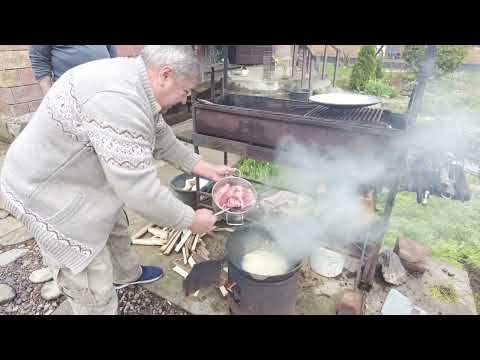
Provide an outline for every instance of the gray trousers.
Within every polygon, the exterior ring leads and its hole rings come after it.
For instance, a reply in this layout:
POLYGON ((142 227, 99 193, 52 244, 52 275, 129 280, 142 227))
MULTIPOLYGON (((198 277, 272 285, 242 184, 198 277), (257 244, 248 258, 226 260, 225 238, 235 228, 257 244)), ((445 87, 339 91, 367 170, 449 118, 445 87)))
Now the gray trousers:
POLYGON ((140 277, 142 272, 139 262, 139 257, 130 247, 131 241, 127 231, 129 225, 126 215, 123 211, 114 227, 104 248, 81 273, 74 275, 69 269, 62 267, 52 258, 44 256, 46 264, 52 271, 54 279, 68 300, 75 315, 116 315, 118 308, 118 297, 112 283, 121 284, 136 280, 140 277))

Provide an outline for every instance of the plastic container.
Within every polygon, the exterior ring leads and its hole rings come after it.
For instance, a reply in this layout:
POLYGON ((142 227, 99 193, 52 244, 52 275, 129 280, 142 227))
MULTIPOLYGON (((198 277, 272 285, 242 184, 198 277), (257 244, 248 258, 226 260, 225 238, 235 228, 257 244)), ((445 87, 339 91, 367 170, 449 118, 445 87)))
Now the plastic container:
POLYGON ((331 278, 340 275, 344 267, 345 259, 342 255, 322 247, 315 249, 310 258, 310 262, 312 270, 322 276, 331 278))

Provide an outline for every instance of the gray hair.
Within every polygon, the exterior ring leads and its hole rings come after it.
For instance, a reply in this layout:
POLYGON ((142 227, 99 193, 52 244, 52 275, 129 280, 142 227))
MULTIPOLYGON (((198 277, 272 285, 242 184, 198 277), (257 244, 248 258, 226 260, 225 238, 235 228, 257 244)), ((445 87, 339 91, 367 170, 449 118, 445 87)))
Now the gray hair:
POLYGON ((174 69, 177 76, 183 79, 189 79, 196 78, 202 81, 202 73, 200 63, 190 45, 146 45, 142 51, 141 56, 147 67, 159 68, 166 65, 170 66, 174 69))

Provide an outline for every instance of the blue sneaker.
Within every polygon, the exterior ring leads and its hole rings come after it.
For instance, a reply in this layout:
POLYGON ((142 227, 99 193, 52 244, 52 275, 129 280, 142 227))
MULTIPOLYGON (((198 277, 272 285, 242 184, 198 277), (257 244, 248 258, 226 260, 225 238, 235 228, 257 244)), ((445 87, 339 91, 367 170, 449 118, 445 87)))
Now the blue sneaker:
POLYGON ((140 278, 135 281, 130 282, 123 284, 113 284, 115 289, 121 289, 128 286, 136 284, 141 284, 150 283, 160 279, 164 276, 164 273, 162 268, 154 266, 141 266, 142 270, 142 274, 140 278))

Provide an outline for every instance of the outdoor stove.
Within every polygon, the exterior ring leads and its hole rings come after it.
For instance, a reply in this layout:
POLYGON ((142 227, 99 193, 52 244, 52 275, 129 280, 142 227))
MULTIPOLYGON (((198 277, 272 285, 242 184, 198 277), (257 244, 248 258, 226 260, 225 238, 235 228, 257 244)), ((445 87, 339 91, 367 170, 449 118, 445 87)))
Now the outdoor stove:
POLYGON ((293 272, 283 276, 277 277, 274 279, 260 280, 252 278, 249 274, 229 262, 228 271, 228 283, 234 284, 231 289, 231 294, 228 298, 229 307, 232 314, 237 315, 294 315, 299 281, 300 267, 296 268, 293 272))

